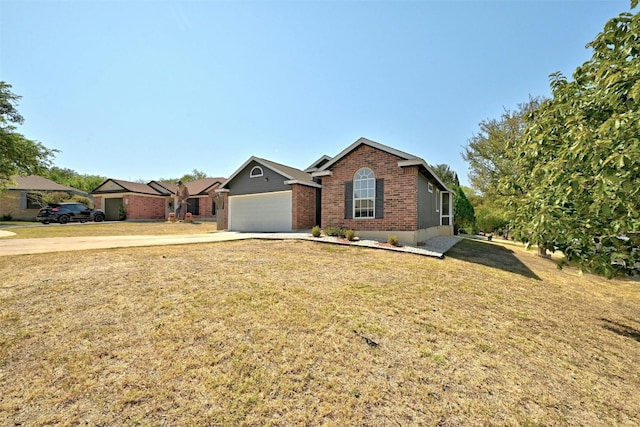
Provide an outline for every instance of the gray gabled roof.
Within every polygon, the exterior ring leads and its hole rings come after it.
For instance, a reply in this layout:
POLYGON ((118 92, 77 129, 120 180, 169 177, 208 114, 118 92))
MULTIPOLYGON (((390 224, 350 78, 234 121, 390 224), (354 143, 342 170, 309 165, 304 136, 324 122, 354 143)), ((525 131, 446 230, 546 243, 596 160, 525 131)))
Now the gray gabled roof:
POLYGON ((332 159, 329 155, 324 155, 315 161, 303 171, 309 173, 319 170, 324 164, 325 164, 332 159))
POLYGON ((27 176, 13 176, 12 179, 14 183, 7 186, 7 190, 38 191, 51 191, 70 192, 83 195, 88 195, 88 193, 78 189, 60 184, 41 176, 33 175, 27 176))
POLYGON ((109 178, 102 183, 92 191, 92 194, 119 193, 125 192, 143 194, 161 196, 167 195, 146 184, 122 180, 118 180, 109 178))
MULTIPOLYGON (((205 178, 187 182, 184 183, 188 190, 191 196, 200 195, 204 195, 217 183, 223 183, 226 179, 222 177, 217 177, 213 178, 205 178)), ((174 194, 175 194, 177 190, 177 184, 174 182, 163 181, 161 182, 153 181, 148 184, 154 183, 174 194)))
POLYGON ((435 173, 425 160, 419 157, 393 148, 377 142, 361 137, 352 144, 330 160, 321 166, 316 172, 320 177, 323 171, 328 171, 332 166, 359 146, 364 144, 377 149, 394 155, 402 159, 398 163, 398 167, 419 166, 420 172, 427 176, 434 178, 443 191, 451 191, 441 180, 435 173))
MULTIPOLYGON (((95 194, 128 192, 132 193, 162 196, 170 196, 176 193, 177 185, 173 182, 167 182, 151 181, 147 184, 114 179, 107 179, 96 188, 92 193, 95 194)), ((214 186, 218 183, 222 183, 226 179, 220 178, 205 178, 185 183, 191 196, 203 195, 214 186)))
POLYGON ((372 147, 389 153, 397 156, 405 160, 415 159, 419 159, 419 157, 413 155, 393 148, 371 140, 361 137, 326 163, 322 165, 319 169, 320 171, 325 170, 329 168, 352 151, 359 146, 364 144, 372 147))
POLYGON ((257 157, 252 156, 239 167, 218 189, 223 189, 241 172, 252 162, 256 162, 262 166, 266 167, 281 175, 287 179, 286 184, 292 184, 296 183, 310 186, 319 187, 319 185, 315 182, 310 174, 298 169, 288 166, 257 157))

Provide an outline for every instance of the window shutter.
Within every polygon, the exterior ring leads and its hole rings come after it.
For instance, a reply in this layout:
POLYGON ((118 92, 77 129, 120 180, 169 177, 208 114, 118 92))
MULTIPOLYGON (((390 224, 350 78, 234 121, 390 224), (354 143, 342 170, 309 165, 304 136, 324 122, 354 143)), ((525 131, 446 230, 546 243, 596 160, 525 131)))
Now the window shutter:
POLYGON ((376 179, 376 185, 375 192, 376 190, 375 205, 375 218, 384 218, 384 179, 376 179))
POLYGON ((353 219, 353 183, 354 182, 350 181, 345 183, 345 201, 344 205, 345 211, 345 219, 353 219))

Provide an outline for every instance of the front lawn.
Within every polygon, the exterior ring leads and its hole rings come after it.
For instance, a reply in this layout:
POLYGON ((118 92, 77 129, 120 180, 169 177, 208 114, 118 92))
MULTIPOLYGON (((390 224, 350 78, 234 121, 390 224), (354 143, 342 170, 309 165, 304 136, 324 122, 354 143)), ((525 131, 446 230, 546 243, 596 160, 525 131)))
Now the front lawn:
POLYGON ((436 425, 640 425, 640 283, 578 274, 574 269, 557 270, 554 264, 520 248, 463 240, 442 260, 402 253, 299 241, 262 241, 253 240, 198 245, 136 248, 0 257, 0 425, 179 425, 250 426, 326 425, 343 426, 436 425))

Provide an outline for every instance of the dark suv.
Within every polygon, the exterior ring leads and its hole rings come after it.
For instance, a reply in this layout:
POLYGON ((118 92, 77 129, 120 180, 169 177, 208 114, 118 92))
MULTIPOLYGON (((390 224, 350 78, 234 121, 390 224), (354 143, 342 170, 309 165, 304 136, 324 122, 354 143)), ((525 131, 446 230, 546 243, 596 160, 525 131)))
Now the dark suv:
POLYGON ((43 224, 47 224, 51 222, 57 222, 61 224, 65 224, 70 221, 78 221, 83 222, 90 221, 101 222, 105 220, 105 215, 103 211, 99 209, 91 209, 80 203, 57 203, 53 204, 50 204, 39 211, 37 215, 37 220, 43 224))

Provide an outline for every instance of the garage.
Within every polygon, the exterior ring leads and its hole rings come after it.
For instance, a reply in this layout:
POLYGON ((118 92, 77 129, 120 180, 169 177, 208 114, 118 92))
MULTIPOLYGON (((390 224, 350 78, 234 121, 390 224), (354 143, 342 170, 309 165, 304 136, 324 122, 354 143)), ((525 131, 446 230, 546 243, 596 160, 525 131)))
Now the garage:
POLYGON ((118 198, 104 198, 104 206, 105 216, 107 221, 115 221, 120 219, 120 208, 123 204, 123 198, 122 197, 118 198))
POLYGON ((229 197, 229 230, 233 231, 254 232, 288 232, 292 230, 292 191, 279 191, 266 193, 242 195, 233 196, 229 197))

